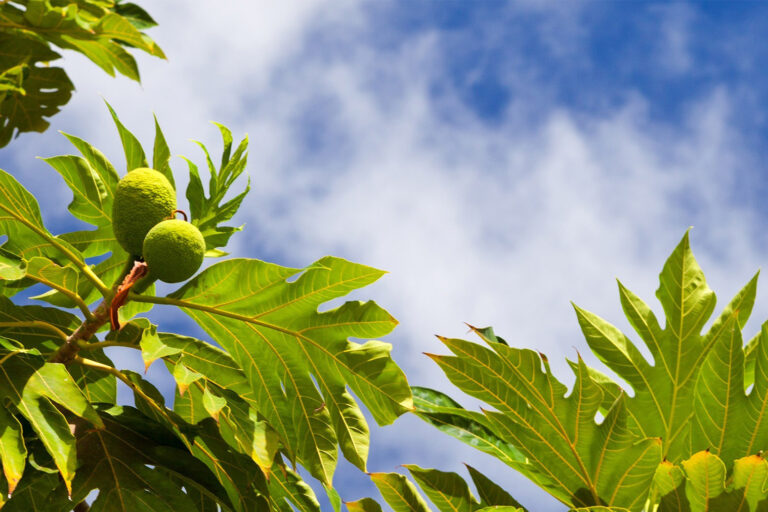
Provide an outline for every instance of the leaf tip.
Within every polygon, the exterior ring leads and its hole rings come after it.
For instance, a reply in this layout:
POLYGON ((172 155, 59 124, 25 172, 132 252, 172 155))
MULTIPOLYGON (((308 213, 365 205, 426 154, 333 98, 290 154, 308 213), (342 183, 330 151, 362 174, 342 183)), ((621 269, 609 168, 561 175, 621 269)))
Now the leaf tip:
POLYGON ((6 474, 7 486, 8 490, 7 497, 10 498, 18 484, 20 480, 20 477, 12 476, 10 476, 6 474))

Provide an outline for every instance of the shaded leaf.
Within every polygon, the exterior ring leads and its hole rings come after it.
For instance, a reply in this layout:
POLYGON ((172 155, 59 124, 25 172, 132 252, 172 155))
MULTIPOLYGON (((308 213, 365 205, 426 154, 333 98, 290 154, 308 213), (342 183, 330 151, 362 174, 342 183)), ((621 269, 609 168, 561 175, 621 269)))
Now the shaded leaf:
POLYGON ((0 35, 0 46, 3 50, 0 60, 0 81, 5 87, 0 88, 0 147, 7 145, 13 138, 24 132, 44 132, 50 124, 46 119, 58 113, 71 97, 74 86, 62 68, 56 67, 48 67, 43 64, 60 58, 59 54, 52 51, 46 43, 18 32, 14 33, 3 31, 0 35))

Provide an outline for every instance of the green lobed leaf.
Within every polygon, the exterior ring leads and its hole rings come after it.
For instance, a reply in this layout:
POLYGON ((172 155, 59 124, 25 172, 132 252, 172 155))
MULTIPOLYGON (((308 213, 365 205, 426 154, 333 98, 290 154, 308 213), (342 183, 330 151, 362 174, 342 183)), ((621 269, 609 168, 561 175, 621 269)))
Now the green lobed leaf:
POLYGON ((650 364, 626 336, 606 321, 591 313, 576 307, 578 319, 589 346, 602 361, 632 386, 635 393, 627 402, 627 410, 632 419, 631 428, 642 436, 662 438, 664 456, 676 463, 688 453, 690 423, 693 412, 694 390, 698 374, 709 351, 722 334, 728 318, 735 313, 740 327, 747 321, 754 302, 757 275, 733 299, 714 322, 706 334, 702 335, 701 331, 715 307, 715 295, 708 287, 702 271, 692 253, 687 232, 667 261, 660 275, 660 286, 656 294, 666 314, 666 326, 662 330, 653 312, 641 299, 619 283, 619 289, 622 306, 632 326, 651 352, 655 364, 650 364))
POLYGON ((285 282, 296 270, 253 260, 232 259, 212 266, 169 297, 172 303, 178 305, 223 346, 246 375, 260 412, 280 436, 284 446, 316 477, 328 485, 336 463, 336 443, 352 462, 363 460, 367 452, 367 442, 362 445, 363 419, 350 396, 341 392, 347 384, 367 406, 379 423, 388 423, 410 408, 411 398, 405 377, 389 356, 389 345, 372 340, 362 345, 348 341, 348 337, 362 338, 386 335, 396 324, 390 315, 373 303, 350 303, 320 314, 316 309, 323 303, 376 280, 383 272, 329 256, 309 268, 294 282, 285 282))
POLYGON ((725 481, 726 471, 724 463, 717 456, 706 451, 696 453, 688 459, 682 462, 686 475, 686 484, 685 493, 690 503, 692 512, 705 511, 709 509, 709 501, 725 492, 725 481))
POLYGON ((595 418, 603 399, 601 388, 591 379, 585 364, 579 359, 574 387, 566 398, 566 388, 549 373, 548 363, 533 351, 516 349, 501 343, 489 341, 490 350, 477 344, 461 340, 440 338, 456 356, 431 355, 453 383, 467 394, 483 400, 499 411, 484 410, 492 431, 505 441, 515 446, 526 456, 533 471, 525 471, 525 466, 518 468, 561 501, 578 507, 599 505, 637 507, 643 503, 657 465, 661 460, 661 447, 658 439, 638 439, 629 432, 623 396, 615 402, 602 423, 597 424, 595 418))
POLYGON ((719 336, 713 340, 713 347, 706 358, 696 383, 691 447, 693 451, 707 449, 728 463, 734 460, 768 448, 768 341, 768 324, 764 324, 753 350, 754 357, 753 386, 749 394, 745 396, 745 356, 738 317, 735 312, 724 325, 719 336))
MULTIPOLYGON (((104 403, 113 404, 117 403, 117 381, 115 376, 98 370, 80 365, 70 365, 68 369, 72 377, 80 388, 87 399, 91 404, 104 403)), ((105 355, 102 350, 88 350, 87 356, 88 358, 109 366, 116 367, 111 359, 105 355)))
MULTIPOLYGON (((69 266, 60 266, 46 258, 38 257, 34 257, 27 261, 26 270, 26 276, 59 292, 71 297, 78 297, 79 274, 77 270, 69 266)), ((29 297, 34 300, 37 297, 29 297)))
POLYGON ((153 151, 153 163, 152 168, 163 174, 175 188, 175 182, 173 174, 169 164, 171 153, 161 129, 156 116, 154 117, 155 127, 155 137, 153 151))
POLYGON ((584 507, 572 509, 568 512, 631 512, 629 509, 618 507, 592 506, 594 507, 584 507))
POLYGON ((70 313, 54 308, 35 306, 17 306, 9 298, 0 296, 0 322, 7 325, 0 326, 0 336, 17 341, 21 347, 29 349, 37 349, 41 352, 51 352, 57 349, 64 342, 52 331, 51 327, 58 329, 66 334, 74 330, 81 322, 78 318, 70 313), (20 323, 29 325, 13 325, 20 323))
POLYGON ((382 508, 374 499, 366 497, 356 501, 352 502, 344 502, 349 512, 382 512, 382 508))
POLYGON ((222 204, 234 183, 243 173, 247 164, 248 137, 243 138, 233 154, 231 150, 233 140, 231 131, 223 125, 215 123, 221 132, 223 141, 222 159, 220 169, 216 168, 205 145, 198 143, 205 155, 209 174, 209 197, 206 196, 197 166, 187 158, 190 179, 185 193, 191 209, 191 222, 199 228, 206 241, 206 247, 209 257, 219 253, 218 248, 226 246, 231 236, 242 228, 219 225, 233 218, 250 189, 250 179, 243 191, 222 204))
POLYGON ((0 289, 5 285, 7 281, 15 281, 24 278, 26 274, 26 262, 20 257, 1 248, 0 249, 0 289))
POLYGON ((320 505, 315 495, 310 486, 305 483, 294 471, 282 464, 277 464, 271 473, 272 475, 269 481, 270 499, 270 503, 274 509, 280 510, 285 506, 290 507, 286 510, 291 510, 291 505, 300 512, 320 512, 320 505))
POLYGON ((85 158, 69 155, 63 155, 42 159, 60 173, 74 194, 73 200, 69 205, 68 209, 75 217, 97 227, 112 224, 112 193, 108 192, 107 185, 96 171, 85 158))
POLYGON ((654 478, 650 500, 650 503, 659 503, 661 510, 668 511, 678 511, 691 510, 685 494, 685 476, 681 468, 668 461, 663 461, 657 468, 654 478))
MULTIPOLYGON (((172 374, 177 375, 175 367, 180 364, 188 371, 204 376, 205 380, 197 379, 191 385, 179 383, 173 410, 190 423, 196 423, 213 416, 206 408, 203 398, 205 392, 215 396, 214 401, 221 399, 226 400, 226 406, 220 409, 216 418, 221 436, 232 448, 252 458, 266 474, 271 471, 278 444, 278 436, 259 415, 255 398, 247 383, 245 375, 227 353, 209 344, 197 339, 169 333, 160 333, 150 338, 154 341, 151 347, 143 347, 144 357, 152 359, 157 355, 164 358, 172 374), (146 356, 148 349, 154 355, 146 356), (182 388, 186 389, 183 395, 179 392, 182 388)), ((141 319, 129 323, 125 328, 135 330, 141 319)))
POLYGON ((105 101, 115 124, 122 142, 123 147, 126 158, 127 172, 140 167, 148 167, 148 163, 143 149, 137 138, 123 125, 116 113, 109 103, 105 101))

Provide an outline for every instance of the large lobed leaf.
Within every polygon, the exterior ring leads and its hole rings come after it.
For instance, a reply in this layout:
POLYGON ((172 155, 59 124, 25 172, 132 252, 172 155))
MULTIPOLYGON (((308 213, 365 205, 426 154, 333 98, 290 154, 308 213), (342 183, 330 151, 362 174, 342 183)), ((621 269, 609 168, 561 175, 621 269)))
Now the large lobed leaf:
MULTIPOLYGON (((586 365, 581 359, 576 366, 576 382, 567 397, 567 388, 551 374, 546 359, 533 351, 512 348, 498 340, 491 331, 475 329, 491 349, 464 340, 441 338, 442 342, 453 352, 454 356, 431 355, 452 382, 464 392, 488 403, 495 410, 484 410, 482 415, 469 415, 459 407, 443 406, 436 410, 474 423, 492 432, 493 436, 484 436, 483 429, 473 428, 482 437, 489 437, 486 449, 500 449, 514 456, 501 458, 514 468, 522 472, 563 502, 576 507, 604 505, 632 508, 642 504, 656 467, 661 460, 661 442, 654 438, 637 438, 628 429, 624 395, 618 396, 599 425, 595 419, 603 400, 603 391, 591 376, 586 365), (518 452, 525 457, 522 461, 516 456, 518 452)), ((433 422, 435 408, 429 407, 424 412, 433 422)), ((445 420, 455 423, 449 415, 445 420)))
POLYGON ((599 371, 586 366, 581 359, 570 363, 577 379, 567 398, 565 387, 551 376, 546 358, 531 351, 511 348, 489 328, 474 330, 491 346, 491 350, 467 341, 441 338, 455 356, 432 356, 457 387, 491 405, 496 410, 468 411, 444 394, 424 388, 414 388, 418 415, 443 431, 502 460, 576 510, 657 510, 661 511, 720 510, 768 510, 764 494, 766 465, 760 454, 768 447, 768 322, 745 348, 741 333, 755 302, 757 275, 751 279, 714 320, 705 333, 701 333, 715 307, 715 297, 693 255, 687 232, 663 267, 657 294, 667 318, 663 330, 651 308, 619 282, 620 297, 625 314, 654 359, 650 363, 628 337, 600 317, 575 306, 578 320, 589 345, 595 354, 633 389, 633 396, 627 397, 621 386, 599 371), (599 426, 594 422, 597 413, 604 417, 599 426))
POLYGON ((694 391, 699 373, 710 350, 724 337, 728 337, 734 326, 739 329, 746 323, 754 303, 757 275, 732 300, 714 322, 705 335, 701 331, 715 307, 715 295, 709 288, 690 248, 687 232, 664 266, 657 295, 666 315, 665 329, 661 328, 655 315, 643 301, 619 283, 621 301, 625 314, 653 357, 653 364, 647 361, 629 338, 609 323, 595 315, 576 306, 577 316, 589 346, 601 360, 634 389, 634 396, 627 400, 627 410, 632 419, 631 426, 640 436, 657 437, 663 441, 663 455, 674 463, 689 455, 691 419, 694 413, 694 391))
POLYGON ((375 340, 360 344, 350 341, 350 337, 367 339, 387 335, 397 322, 375 303, 348 302, 338 308, 320 313, 318 307, 328 301, 344 295, 379 278, 384 272, 328 256, 304 270, 294 282, 286 281, 300 271, 255 260, 233 259, 212 266, 169 297, 167 303, 178 305, 193 318, 224 348, 246 377, 248 397, 278 435, 288 455, 299 460, 314 476, 329 485, 337 460, 337 444, 349 461, 364 470, 368 447, 368 428, 360 409, 346 388, 350 388, 368 408, 378 423, 387 424, 412 407, 411 393, 404 375, 389 356, 390 346, 375 340))

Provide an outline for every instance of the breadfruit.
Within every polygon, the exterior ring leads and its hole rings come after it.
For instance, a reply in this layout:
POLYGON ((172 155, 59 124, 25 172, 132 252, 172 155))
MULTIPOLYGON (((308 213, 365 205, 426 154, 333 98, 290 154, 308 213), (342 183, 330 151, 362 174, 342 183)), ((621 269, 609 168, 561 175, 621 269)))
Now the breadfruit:
POLYGON ((176 197, 174 188, 163 174, 155 170, 147 168, 138 168, 129 172, 121 179, 116 187, 112 213, 113 217, 113 231, 118 242, 128 253, 135 257, 141 257, 144 238, 151 228, 163 220, 171 217, 176 207, 176 197))
POLYGON ((194 274, 203 262, 206 245, 203 237, 197 227, 185 221, 177 219, 163 221, 154 226, 146 235, 143 245, 143 255, 149 271, 149 276, 168 283, 173 283, 186 280, 194 274))

